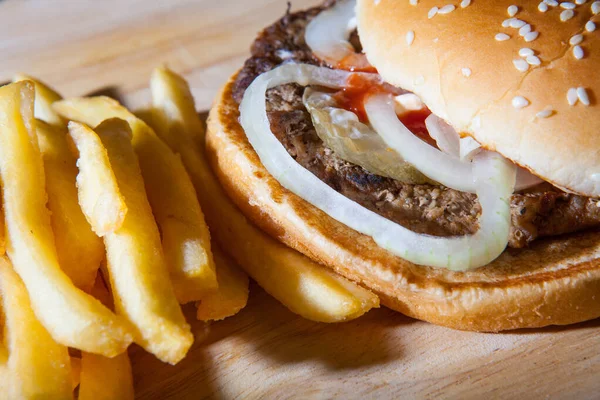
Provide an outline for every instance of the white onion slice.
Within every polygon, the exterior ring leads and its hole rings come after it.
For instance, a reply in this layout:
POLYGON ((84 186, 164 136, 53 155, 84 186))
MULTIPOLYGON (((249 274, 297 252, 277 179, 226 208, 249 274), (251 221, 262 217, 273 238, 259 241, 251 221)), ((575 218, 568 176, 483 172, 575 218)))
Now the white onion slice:
POLYGON ((445 153, 418 138, 400 121, 396 115, 392 97, 388 95, 377 95, 366 98, 365 109, 370 122, 373 127, 382 137, 389 147, 398 152, 404 160, 412 164, 427 177, 446 186, 460 191, 474 193, 476 188, 470 162, 462 161, 456 157, 445 153))
MULTIPOLYGON (((519 167, 517 168, 516 181, 514 191, 520 191, 540 184, 544 181, 524 168, 519 167)), ((472 161, 477 154, 484 150, 479 143, 469 136, 460 139, 460 159, 464 161, 472 161)))
POLYGON ((516 182, 515 187, 515 191, 520 191, 540 184, 544 182, 544 181, 527 170, 523 168, 518 168, 517 171, 516 182))
MULTIPOLYGON (((447 124, 444 120, 433 114, 425 119, 425 125, 430 135, 436 142, 441 151, 420 140, 397 119, 398 105, 391 102, 391 106, 386 106, 385 114, 382 120, 380 110, 365 105, 370 122, 388 145, 399 153, 405 160, 413 165, 427 177, 448 187, 465 192, 474 192, 470 188, 474 178, 468 170, 469 164, 483 149, 479 143, 469 136, 461 138, 453 127, 447 124), (449 171, 452 175, 452 181, 440 181, 439 176, 448 175, 449 171), (387 133, 392 142, 388 142, 385 138, 387 133), (391 129, 399 130, 397 134, 392 133, 391 129), (373 114, 368 113, 370 108, 373 114), (425 155, 432 157, 426 159, 425 155), (384 131, 379 130, 377 126, 384 131)), ((539 184, 544 181, 523 168, 518 168, 514 191, 519 191, 539 184)), ((374 101, 377 107, 383 107, 384 99, 389 105, 389 99, 382 95, 379 99, 368 99, 367 103, 374 101)))
POLYGON ((396 112, 399 116, 409 112, 423 110, 425 106, 421 99, 413 93, 406 93, 393 97, 396 104, 396 112))
POLYGON ((430 114, 425 120, 426 127, 430 135, 436 142, 439 149, 448 154, 458 158, 460 154, 460 137, 453 127, 446 123, 444 120, 433 114, 430 114))
POLYGON ((475 157, 473 164, 473 174, 482 211, 479 220, 479 229, 474 235, 451 238, 444 238, 415 233, 365 208, 334 190, 295 161, 271 131, 266 109, 266 90, 285 83, 313 84, 340 89, 352 74, 307 65, 287 64, 258 76, 247 89, 240 105, 240 122, 251 144, 268 172, 286 188, 337 220, 355 230, 372 237, 378 245, 416 264, 462 270, 470 269, 486 265, 502 253, 508 242, 510 223, 510 198, 515 182, 516 167, 497 153, 483 152, 475 157))
POLYGON ((305 41, 314 54, 320 59, 325 61, 332 66, 347 66, 351 70, 366 70, 372 68, 366 59, 364 54, 356 53, 354 48, 348 40, 352 32, 356 27, 356 19, 355 12, 356 0, 347 0, 345 1, 339 1, 331 8, 321 11, 308 25, 305 32, 305 41))
POLYGON ((475 155, 483 150, 480 144, 472 138, 468 136, 465 137, 460 139, 460 153, 459 155, 461 160, 466 161, 472 161, 475 155))
MULTIPOLYGON (((514 191, 520 191, 535 186, 544 182, 544 181, 527 170, 521 167, 517 167, 516 181, 514 191)), ((464 161, 472 161, 476 155, 484 150, 479 143, 469 136, 460 138, 460 159, 464 161)))
POLYGON ((332 61, 336 63, 356 52, 348 40, 349 36, 355 27, 351 25, 356 22, 355 15, 356 0, 349 1, 339 1, 335 6, 320 12, 307 26, 305 33, 305 40, 308 45, 316 56, 327 61, 332 61))

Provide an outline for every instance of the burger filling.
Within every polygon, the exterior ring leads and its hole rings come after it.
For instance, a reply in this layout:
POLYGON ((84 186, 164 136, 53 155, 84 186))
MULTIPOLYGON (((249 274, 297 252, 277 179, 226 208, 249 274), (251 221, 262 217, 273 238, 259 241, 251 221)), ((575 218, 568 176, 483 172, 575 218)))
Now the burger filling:
MULTIPOLYGON (((389 245, 391 250, 413 261, 429 265, 448 266, 462 264, 446 260, 433 260, 431 253, 458 252, 459 247, 468 254, 466 267, 479 267, 496 257, 505 247, 522 248, 538 237, 557 235, 595 227, 600 223, 600 208, 597 200, 564 192, 519 168, 495 153, 482 151, 473 139, 460 137, 440 119, 431 114, 415 95, 383 83, 361 54, 360 42, 349 16, 349 2, 328 1, 321 7, 298 13, 288 13, 280 20, 262 32, 252 46, 252 57, 247 60, 234 85, 234 99, 241 104, 242 122, 254 126, 258 114, 242 103, 250 84, 259 85, 257 77, 265 77, 266 100, 263 96, 269 128, 255 135, 273 135, 293 160, 333 190, 373 213, 416 234, 416 239, 402 230, 392 237, 381 233, 390 226, 367 214, 356 229, 369 234, 373 229, 376 241, 385 248, 390 240, 407 241, 405 247, 389 245), (326 17, 330 29, 347 27, 345 47, 323 52, 328 43, 318 43, 311 49, 307 44, 307 25, 320 14, 326 17), (436 248, 440 238, 467 238, 480 235, 477 240, 486 242, 479 258, 471 254, 477 252, 472 242, 444 240, 443 248, 436 248), (501 218, 506 218, 506 233, 500 228, 485 233, 485 228, 502 226, 501 218), (511 189, 506 197, 501 193, 508 185, 511 189), (422 255, 409 254, 413 248, 422 255), (487 218, 481 209, 488 206, 487 218), (464 174, 471 174, 473 179, 464 179, 464 174), (278 68, 279 73, 264 74, 278 68), (363 71, 354 73, 341 70, 363 71)), ((262 145, 248 133, 251 142, 261 157, 274 148, 266 139, 262 145)), ((319 195, 312 192, 306 195, 319 203, 319 195)), ((313 30, 312 35, 321 38, 325 33, 313 30)), ((282 161, 278 168, 290 165, 282 161)))

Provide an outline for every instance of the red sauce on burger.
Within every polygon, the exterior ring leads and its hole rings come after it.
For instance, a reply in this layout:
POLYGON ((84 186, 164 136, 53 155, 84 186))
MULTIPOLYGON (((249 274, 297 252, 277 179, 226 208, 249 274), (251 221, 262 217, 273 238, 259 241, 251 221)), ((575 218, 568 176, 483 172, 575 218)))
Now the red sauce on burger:
MULTIPOLYGON (((367 123, 368 119, 364 105, 366 98, 371 95, 380 94, 389 94, 396 96, 406 92, 386 83, 380 84, 375 84, 371 81, 364 78, 359 75, 354 75, 349 79, 347 87, 335 93, 333 96, 340 107, 356 114, 361 122, 367 123)), ((411 132, 435 147, 435 142, 430 136, 425 125, 425 120, 432 112, 426 107, 420 110, 410 111, 398 116, 401 121, 411 132)))
POLYGON ((377 71, 368 61, 365 54, 359 53, 354 53, 345 57, 335 66, 339 69, 356 72, 364 72, 377 73, 377 71))

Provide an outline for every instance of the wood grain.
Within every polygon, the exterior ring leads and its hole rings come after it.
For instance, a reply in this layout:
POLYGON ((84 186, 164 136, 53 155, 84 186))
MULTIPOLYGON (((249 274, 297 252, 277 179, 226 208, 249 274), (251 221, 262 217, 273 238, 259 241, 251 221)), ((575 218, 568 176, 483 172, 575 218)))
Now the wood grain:
MULTIPOLYGON (((131 349, 137 397, 141 399, 258 398, 466 398, 598 398, 600 389, 600 320, 568 327, 496 334, 482 334, 454 331, 413 320, 386 309, 373 310, 359 320, 337 325, 320 324, 301 319, 288 311, 256 286, 252 284, 250 303, 238 316, 210 325, 192 322, 197 341, 186 359, 174 367, 163 364, 137 347, 131 349)), ((199 108, 206 111, 221 84, 243 63, 256 32, 283 14, 286 7, 285 1, 251 0, 94 1, 56 0, 0 0, 0 82, 8 81, 16 72, 22 71, 40 77, 68 96, 107 91, 122 97, 129 106, 139 107, 149 103, 148 81, 152 68, 164 63, 184 75, 191 83, 199 108)), ((295 0, 293 8, 303 8, 319 2, 295 0)), ((188 315, 193 322, 193 312, 190 308, 188 315)))

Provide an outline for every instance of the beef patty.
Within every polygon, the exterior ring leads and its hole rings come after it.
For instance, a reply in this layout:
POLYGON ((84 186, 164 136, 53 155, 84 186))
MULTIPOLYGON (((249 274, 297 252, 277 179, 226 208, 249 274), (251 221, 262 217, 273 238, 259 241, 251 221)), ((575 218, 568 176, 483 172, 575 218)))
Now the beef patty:
MULTIPOLYGON (((309 114, 302 103, 303 87, 291 84, 271 89, 267 94, 267 110, 273 132, 296 161, 334 189, 365 207, 414 231, 440 236, 461 235, 475 232, 478 228, 477 217, 480 212, 480 206, 475 195, 458 191, 441 186, 408 184, 370 173, 361 167, 343 160, 325 146, 316 133, 309 114)), ((600 201, 563 192, 549 184, 545 183, 513 195, 511 199, 511 225, 509 246, 516 248, 524 247, 538 237, 568 233, 598 226, 600 222, 600 201)), ((332 5, 335 1, 327 1, 323 6, 296 13, 287 12, 284 17, 260 33, 251 48, 252 57, 246 61, 236 80, 234 88, 234 98, 239 104, 246 89, 257 76, 282 64, 291 62, 323 65, 312 53, 304 41, 305 26, 323 9, 332 5)), ((355 33, 351 39, 356 48, 360 48, 358 37, 355 33)))

